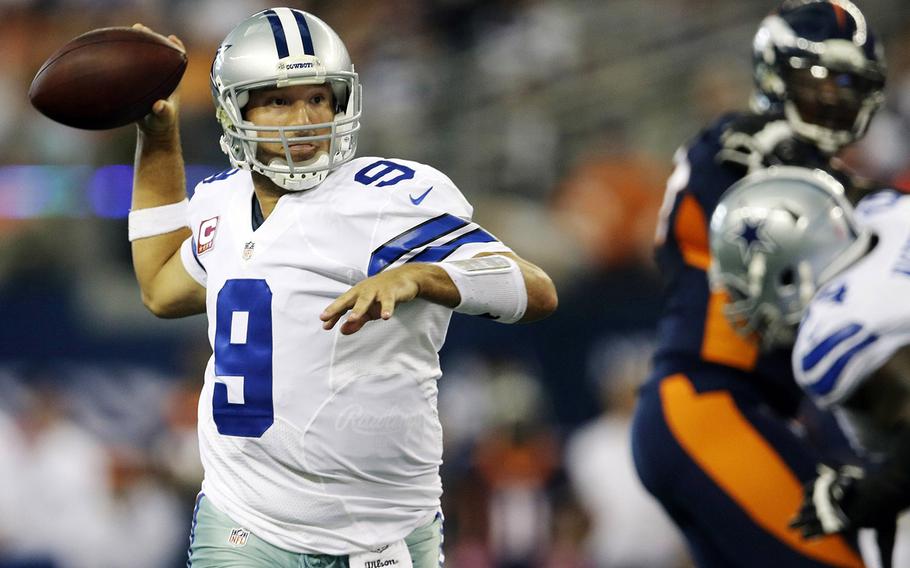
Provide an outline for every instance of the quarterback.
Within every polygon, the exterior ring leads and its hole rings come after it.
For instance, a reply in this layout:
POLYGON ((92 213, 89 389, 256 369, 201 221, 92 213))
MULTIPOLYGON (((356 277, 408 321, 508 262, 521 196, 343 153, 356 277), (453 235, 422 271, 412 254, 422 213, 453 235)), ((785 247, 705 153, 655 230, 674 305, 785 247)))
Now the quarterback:
POLYGON ((534 321, 556 309, 556 291, 548 276, 471 220, 472 208, 450 179, 432 167, 408 160, 355 156, 361 116, 361 86, 344 44, 330 27, 308 12, 278 7, 255 14, 238 25, 221 43, 212 65, 211 84, 218 119, 223 129, 221 145, 233 168, 201 182, 187 203, 175 98, 159 101, 139 126, 130 232, 135 270, 145 305, 160 318, 206 312, 212 350, 199 403, 199 440, 205 476, 194 516, 189 555, 192 566, 438 566, 441 561, 440 465, 443 441, 436 406, 439 356, 452 310, 509 323, 534 321))

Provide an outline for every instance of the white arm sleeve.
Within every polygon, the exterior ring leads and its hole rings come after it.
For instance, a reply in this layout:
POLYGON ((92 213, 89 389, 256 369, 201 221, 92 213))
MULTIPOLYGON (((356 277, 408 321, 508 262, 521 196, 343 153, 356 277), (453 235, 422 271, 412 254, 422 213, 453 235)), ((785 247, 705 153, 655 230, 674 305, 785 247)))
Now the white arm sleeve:
POLYGON ((461 300, 455 311, 472 315, 478 315, 490 317, 502 323, 516 323, 524 316, 527 306, 528 294, 521 269, 515 261, 500 254, 474 258, 435 263, 447 272, 459 292, 461 300))

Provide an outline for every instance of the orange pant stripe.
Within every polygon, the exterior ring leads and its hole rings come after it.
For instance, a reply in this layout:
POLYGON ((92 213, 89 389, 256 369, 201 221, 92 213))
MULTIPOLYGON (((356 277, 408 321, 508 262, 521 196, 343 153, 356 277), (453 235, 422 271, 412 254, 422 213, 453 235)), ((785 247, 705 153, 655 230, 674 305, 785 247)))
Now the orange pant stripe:
POLYGON ((786 527, 801 505, 803 492, 800 482, 775 450, 740 412, 730 393, 723 391, 698 394, 686 376, 678 373, 662 381, 660 389, 663 410, 670 431, 684 450, 715 483, 762 529, 791 548, 817 561, 844 568, 863 568, 863 561, 840 536, 833 536, 809 541, 803 540, 797 532, 786 527))

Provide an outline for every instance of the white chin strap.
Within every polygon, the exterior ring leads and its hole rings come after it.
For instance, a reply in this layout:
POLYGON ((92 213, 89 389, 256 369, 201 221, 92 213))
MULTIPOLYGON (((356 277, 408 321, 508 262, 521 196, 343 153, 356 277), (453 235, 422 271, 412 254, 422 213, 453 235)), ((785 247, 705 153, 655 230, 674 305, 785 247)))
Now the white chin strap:
POLYGON ((321 152, 317 157, 303 164, 308 167, 316 166, 322 168, 317 171, 291 174, 286 161, 276 157, 270 161, 267 170, 253 166, 253 170, 258 172, 267 177, 280 187, 289 191, 302 191, 311 189, 324 181, 328 174, 329 158, 326 152, 321 152))
MULTIPOLYGON (((302 191, 314 188, 325 180, 329 172, 329 158, 327 152, 321 152, 314 158, 300 165, 309 167, 315 166, 321 168, 317 171, 291 173, 286 161, 279 158, 274 158, 264 167, 254 160, 245 159, 245 152, 240 141, 240 147, 235 151, 227 134, 220 138, 221 148, 228 156, 233 167, 256 172, 268 178, 279 187, 289 191, 302 191)), ((249 143, 249 152, 254 156, 256 151, 256 143, 249 143)))

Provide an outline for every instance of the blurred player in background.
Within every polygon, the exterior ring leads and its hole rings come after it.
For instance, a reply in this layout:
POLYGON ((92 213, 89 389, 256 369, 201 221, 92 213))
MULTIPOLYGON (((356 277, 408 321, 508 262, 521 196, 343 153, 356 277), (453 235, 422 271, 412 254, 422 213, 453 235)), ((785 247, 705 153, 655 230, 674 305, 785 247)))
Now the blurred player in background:
POLYGON ((187 206, 176 100, 158 101, 139 127, 135 182, 130 227, 134 266, 146 306, 159 317, 177 317, 207 311, 212 351, 199 404, 199 434, 205 477, 194 515, 190 551, 191 566, 393 566, 437 567, 441 561, 440 467, 443 442, 436 410, 438 357, 452 310, 489 317, 508 323, 541 319, 556 309, 556 293, 549 277, 471 221, 472 208, 449 178, 429 166, 401 159, 354 158, 361 114, 361 87, 343 42, 323 21, 298 9, 276 8, 253 15, 231 31, 218 50, 210 74, 217 115, 224 131, 221 143, 234 168, 201 182, 187 206))
POLYGON ((707 223, 723 191, 749 172, 776 164, 795 164, 835 171, 832 159, 839 149, 861 136, 883 99, 884 63, 880 47, 860 10, 846 0, 803 0, 784 3, 761 22, 753 44, 755 91, 752 113, 725 115, 677 152, 659 222, 657 260, 666 278, 667 288, 652 376, 641 390, 632 431, 634 462, 645 487, 658 499, 683 532, 699 566, 863 566, 859 556, 847 541, 837 536, 806 542, 786 526, 802 499, 802 483, 812 478, 821 455, 790 427, 803 397, 791 373, 789 348, 763 350, 756 340, 739 337, 723 315, 724 294, 710 291, 706 275, 710 262, 707 223))
POLYGON ((859 527, 893 527, 897 514, 910 506, 910 306, 906 300, 910 291, 910 262, 906 248, 910 238, 910 198, 889 190, 864 198, 854 210, 844 197, 844 187, 822 171, 777 167, 748 177, 723 197, 711 221, 712 282, 734 297, 728 311, 732 323, 744 333, 759 335, 765 344, 790 345, 795 340, 792 361, 797 381, 814 402, 837 413, 854 446, 870 460, 873 468, 867 475, 852 465, 835 467, 819 466, 819 476, 806 486, 805 500, 792 525, 810 538, 853 530, 859 527), (750 244, 742 242, 742 227, 753 227, 755 238, 750 244))

